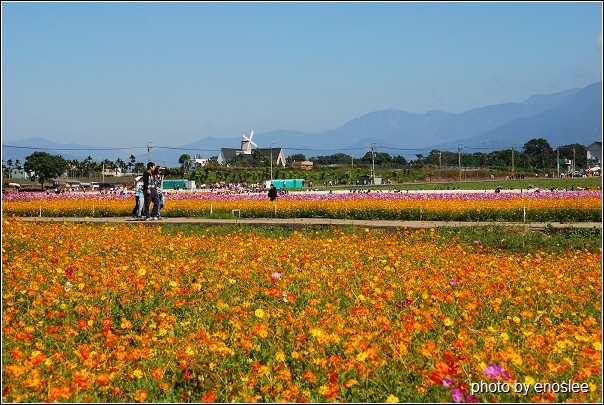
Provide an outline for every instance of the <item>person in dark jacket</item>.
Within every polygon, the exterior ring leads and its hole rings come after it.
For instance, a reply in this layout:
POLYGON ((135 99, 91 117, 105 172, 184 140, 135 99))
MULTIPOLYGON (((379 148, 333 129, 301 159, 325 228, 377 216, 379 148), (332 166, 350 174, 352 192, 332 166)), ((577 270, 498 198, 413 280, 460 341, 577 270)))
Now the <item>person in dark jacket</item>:
POLYGON ((147 171, 143 175, 143 185, 144 205, 143 214, 146 220, 155 220, 159 219, 159 198, 156 187, 154 175, 155 165, 153 162, 148 162, 147 167, 147 171), (153 208, 150 213, 150 205, 153 201, 153 208))
POLYGON ((277 191, 274 185, 272 183, 268 192, 268 196, 270 200, 271 201, 275 201, 277 197, 277 191))

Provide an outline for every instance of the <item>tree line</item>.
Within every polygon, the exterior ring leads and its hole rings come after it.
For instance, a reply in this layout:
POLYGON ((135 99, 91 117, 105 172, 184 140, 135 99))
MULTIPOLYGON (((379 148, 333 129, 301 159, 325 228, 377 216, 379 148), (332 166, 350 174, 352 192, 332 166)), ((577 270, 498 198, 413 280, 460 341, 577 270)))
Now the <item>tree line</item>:
MULTIPOLYGON (((363 168, 388 169, 405 169, 408 175, 410 169, 428 166, 435 169, 443 169, 464 166, 509 170, 513 167, 517 170, 544 172, 557 167, 560 160, 574 160, 573 168, 579 169, 587 166, 587 147, 579 144, 569 144, 554 150, 544 138, 527 141, 520 150, 510 149, 487 152, 466 153, 461 149, 457 152, 433 150, 426 155, 416 154, 416 159, 408 161, 403 156, 393 156, 384 152, 369 151, 361 159, 342 153, 325 156, 319 156, 308 159, 313 162, 315 169, 350 166, 351 170, 347 170, 337 176, 344 181, 349 181, 363 174, 363 168)), ((220 166, 211 161, 204 167, 192 167, 190 155, 184 153, 179 159, 180 167, 169 168, 168 177, 177 178, 185 178, 205 183, 223 181, 227 178, 240 182, 256 181, 257 178, 266 179, 273 178, 295 178, 296 175, 309 177, 309 173, 297 171, 275 166, 272 174, 268 169, 271 164, 270 159, 255 150, 252 159, 237 159, 229 163, 229 167, 220 166)), ((131 155, 128 163, 118 158, 114 163, 106 159, 99 163, 93 161, 90 156, 82 161, 64 159, 60 156, 49 154, 45 152, 33 152, 26 160, 22 167, 19 159, 14 162, 16 168, 34 174, 30 180, 43 184, 50 179, 65 176, 73 178, 83 178, 100 177, 102 170, 118 170, 124 173, 143 173, 147 163, 137 162, 135 156, 131 155)), ((9 178, 13 165, 12 160, 2 161, 3 177, 9 178)), ((292 154, 285 159, 289 167, 293 161, 307 161, 306 156, 302 154, 292 154)), ((566 169, 562 163, 562 170, 566 169)))

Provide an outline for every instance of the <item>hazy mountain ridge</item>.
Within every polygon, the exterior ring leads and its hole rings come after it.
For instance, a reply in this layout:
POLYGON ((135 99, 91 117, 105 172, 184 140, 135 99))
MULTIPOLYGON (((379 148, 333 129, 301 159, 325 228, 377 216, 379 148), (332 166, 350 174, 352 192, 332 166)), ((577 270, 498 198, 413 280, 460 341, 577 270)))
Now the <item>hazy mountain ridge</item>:
MULTIPOLYGON (((552 147, 575 143, 586 145, 602 140, 602 83, 598 82, 580 89, 571 89, 552 94, 537 94, 520 103, 507 103, 482 107, 458 114, 435 111, 419 114, 390 109, 372 112, 351 120, 340 127, 313 134, 292 130, 280 130, 254 134, 253 140, 261 147, 285 148, 285 155, 304 153, 307 158, 342 153, 363 156, 374 145, 377 151, 414 158, 415 153, 426 153, 433 149, 454 150, 460 143, 466 147, 498 149, 519 148, 530 139, 546 138, 552 147)), ((66 159, 84 160, 88 155, 98 162, 104 159, 115 161, 118 157, 128 163, 130 154, 134 154, 138 161, 146 161, 146 145, 129 149, 113 149, 109 146, 103 150, 94 147, 72 144, 61 144, 38 137, 17 141, 3 141, 2 156, 3 161, 20 159, 21 163, 36 149, 5 148, 4 145, 39 148, 49 153, 62 155, 66 159)), ((221 147, 240 148, 242 137, 230 138, 207 137, 185 145, 173 147, 156 143, 151 152, 151 159, 158 163, 177 167, 179 157, 185 153, 191 156, 198 154, 205 158, 218 155, 221 147)))
POLYGON ((515 143, 517 147, 521 147, 527 140, 538 138, 546 138, 552 147, 577 143, 588 146, 593 142, 602 140, 602 90, 601 83, 595 83, 575 93, 571 99, 567 102, 529 117, 517 119, 474 137, 466 137, 465 142, 482 147, 486 146, 485 141, 488 140, 490 146, 496 149, 508 148, 513 146, 510 142, 515 143))

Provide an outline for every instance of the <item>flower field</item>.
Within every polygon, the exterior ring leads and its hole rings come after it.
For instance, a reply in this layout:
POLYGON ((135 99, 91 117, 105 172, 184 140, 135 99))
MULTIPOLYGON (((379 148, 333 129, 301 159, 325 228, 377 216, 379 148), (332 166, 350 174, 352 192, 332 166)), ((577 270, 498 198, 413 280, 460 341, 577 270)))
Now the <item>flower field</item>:
MULTIPOLYGON (((433 230, 419 231, 321 228, 287 231, 165 226, 84 224, 22 221, 17 216, 36 215, 41 204, 46 215, 81 215, 91 199, 3 201, 2 248, 2 402, 382 402, 601 402, 602 394, 602 251, 576 250, 513 253, 490 247, 479 240, 469 243, 433 230)), ((325 197, 324 211, 400 212, 409 201, 392 199, 372 207, 370 199, 332 202, 325 197)), ((204 213, 206 203, 225 210, 243 201, 206 201, 172 198, 164 213, 204 213)), ((562 210, 583 209, 599 198, 598 209, 601 217, 601 193, 580 198, 524 201, 545 211, 559 204, 562 210)), ((132 199, 98 199, 96 209, 107 215, 129 215, 132 199)), ((424 212, 457 211, 473 204, 473 200, 433 201, 425 199, 424 212)), ((279 199, 279 213, 307 209, 314 202, 279 199)), ((480 211, 495 203, 496 209, 517 210, 514 200, 501 199, 494 203, 477 199, 480 211)), ((249 198, 244 201, 251 213, 268 205, 264 195, 262 201, 249 198)))
MULTIPOLYGON (((269 202, 265 194, 247 194, 180 193, 166 195, 166 206, 162 211, 163 217, 232 218, 232 209, 238 209, 242 218, 255 218, 278 217, 282 218, 319 217, 359 220, 423 220, 446 221, 587 222, 600 222, 602 218, 602 190, 595 191, 502 193, 484 192, 450 193, 409 193, 399 192, 343 193, 323 194, 300 192, 280 196, 275 203, 269 202)), ((30 193, 19 193, 3 197, 3 213, 16 216, 73 217, 106 217, 129 216, 134 205, 134 196, 112 195, 93 193, 56 194, 30 193)))

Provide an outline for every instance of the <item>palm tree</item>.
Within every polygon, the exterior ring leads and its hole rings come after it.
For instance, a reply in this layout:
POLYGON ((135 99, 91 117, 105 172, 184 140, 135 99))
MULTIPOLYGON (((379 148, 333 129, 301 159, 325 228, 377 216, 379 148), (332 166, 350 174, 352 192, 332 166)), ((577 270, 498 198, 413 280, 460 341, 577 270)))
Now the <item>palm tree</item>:
POLYGON ((12 171, 12 167, 13 163, 12 159, 8 159, 7 164, 8 179, 9 178, 11 178, 12 171))
POLYGON ((79 166, 79 162, 76 160, 67 160, 68 170, 68 177, 76 177, 77 170, 79 166))
POLYGON ((82 163, 82 168, 85 173, 86 173, 86 177, 91 177, 90 171, 93 170, 93 169, 96 164, 93 160, 91 156, 88 156, 82 163))
POLYGON ((145 171, 145 164, 141 162, 136 162, 134 165, 134 171, 138 173, 141 173, 145 171))
POLYGON ((116 167, 114 163, 107 159, 104 159, 99 165, 103 175, 105 170, 115 170, 115 166, 116 167))
POLYGON ((134 155, 130 155, 129 159, 128 168, 131 173, 132 173, 134 167, 136 167, 136 158, 134 155))
MULTIPOLYGON (((117 158, 116 163, 115 161, 115 166, 120 169, 123 174, 126 170, 127 165, 126 164, 121 158, 117 158)), ((117 171, 116 169, 116 173, 117 175, 117 171)))

